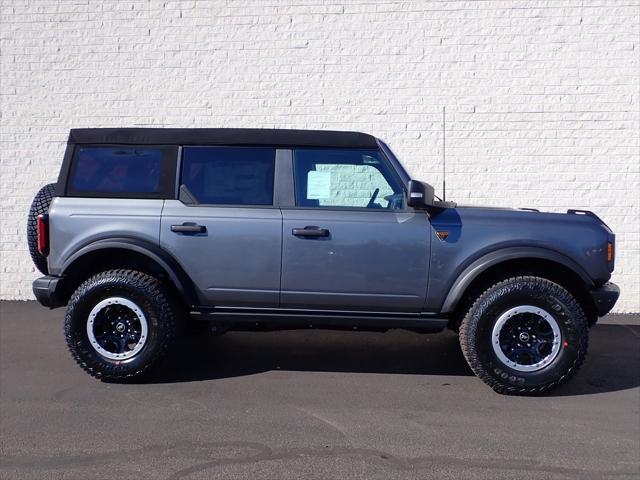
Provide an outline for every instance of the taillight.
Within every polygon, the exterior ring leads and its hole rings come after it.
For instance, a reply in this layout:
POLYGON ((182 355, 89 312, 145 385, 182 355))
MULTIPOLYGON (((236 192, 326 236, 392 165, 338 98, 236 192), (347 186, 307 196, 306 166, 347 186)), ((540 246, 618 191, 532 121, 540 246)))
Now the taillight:
POLYGON ((48 225, 49 219, 47 214, 42 214, 37 217, 37 230, 38 250, 43 256, 47 256, 49 252, 49 230, 48 225))
POLYGON ((612 262, 614 258, 614 247, 613 242, 608 242, 607 247, 607 260, 608 262, 612 262))

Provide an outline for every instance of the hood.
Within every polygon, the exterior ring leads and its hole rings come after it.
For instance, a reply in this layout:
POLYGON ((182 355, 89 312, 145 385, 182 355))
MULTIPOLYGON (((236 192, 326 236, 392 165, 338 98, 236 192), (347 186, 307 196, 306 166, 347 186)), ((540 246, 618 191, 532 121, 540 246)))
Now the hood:
MULTIPOLYGON (((613 270, 614 262, 606 262, 608 243, 614 243, 615 237, 607 225, 593 212, 581 210, 570 210, 565 213, 540 212, 533 210, 470 206, 466 207, 461 206, 454 208, 445 208, 433 210, 430 215, 432 228, 437 232, 443 231, 447 232, 445 243, 451 248, 469 249, 480 255, 493 250, 512 247, 534 247, 554 251, 575 260, 579 264, 592 264, 593 270, 604 272, 613 270)), ((605 278, 605 272, 596 278, 605 278)))
POLYGON ((535 208, 515 208, 491 206, 459 205, 454 209, 463 214, 469 212, 474 216, 479 215, 485 215, 490 218, 499 218, 536 221, 561 221, 574 223, 578 225, 583 224, 583 225, 596 223, 600 225, 610 232, 612 231, 608 226, 598 215, 591 211, 579 209, 570 209, 565 212, 545 212, 535 208))

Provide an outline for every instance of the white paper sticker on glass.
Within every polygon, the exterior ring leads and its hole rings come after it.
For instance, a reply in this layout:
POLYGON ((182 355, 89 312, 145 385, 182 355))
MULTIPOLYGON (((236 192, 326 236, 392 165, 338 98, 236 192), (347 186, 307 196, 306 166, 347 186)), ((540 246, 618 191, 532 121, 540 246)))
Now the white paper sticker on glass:
POLYGON ((309 171, 307 179, 307 199, 314 199, 321 200, 330 198, 331 194, 331 172, 313 171, 309 171))

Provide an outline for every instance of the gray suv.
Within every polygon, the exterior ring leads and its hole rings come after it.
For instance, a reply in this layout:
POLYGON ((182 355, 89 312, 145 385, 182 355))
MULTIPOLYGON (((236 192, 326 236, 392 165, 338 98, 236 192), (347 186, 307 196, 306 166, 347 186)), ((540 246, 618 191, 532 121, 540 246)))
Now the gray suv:
POLYGON ((568 380, 583 362, 587 349, 589 327, 613 307, 620 290, 608 281, 614 268, 614 235, 604 222, 590 211, 570 210, 564 215, 533 210, 463 207, 436 199, 432 186, 411 178, 386 144, 373 136, 352 132, 239 129, 72 129, 57 184, 46 185, 35 197, 28 220, 29 247, 36 266, 46 275, 34 281, 33 291, 41 304, 52 308, 66 305, 65 334, 69 349, 79 365, 91 375, 110 382, 142 377, 169 351, 181 326, 201 324, 220 332, 232 329, 332 328, 382 331, 396 327, 429 334, 448 328, 458 333, 462 350, 472 370, 498 393, 541 393, 568 380))

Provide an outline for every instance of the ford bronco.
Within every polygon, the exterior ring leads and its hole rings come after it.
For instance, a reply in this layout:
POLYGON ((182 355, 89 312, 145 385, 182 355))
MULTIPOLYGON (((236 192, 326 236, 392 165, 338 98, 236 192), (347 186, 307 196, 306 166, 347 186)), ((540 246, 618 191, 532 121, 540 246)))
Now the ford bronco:
POLYGON ((612 308, 619 295, 618 287, 608 282, 614 267, 614 234, 592 211, 571 210, 563 214, 524 209, 465 207, 438 200, 431 185, 412 179, 383 140, 357 132, 239 129, 77 129, 71 130, 58 182, 44 187, 34 199, 28 218, 28 245, 36 267, 45 275, 33 282, 34 294, 41 304, 52 308, 67 305, 63 331, 72 356, 87 373, 109 382, 143 377, 170 349, 181 326, 204 324, 221 332, 232 329, 332 328, 381 331, 398 328, 428 333, 448 328, 458 333, 464 357, 475 374, 499 393, 538 394, 567 381, 579 369, 587 351, 589 327, 612 308))

